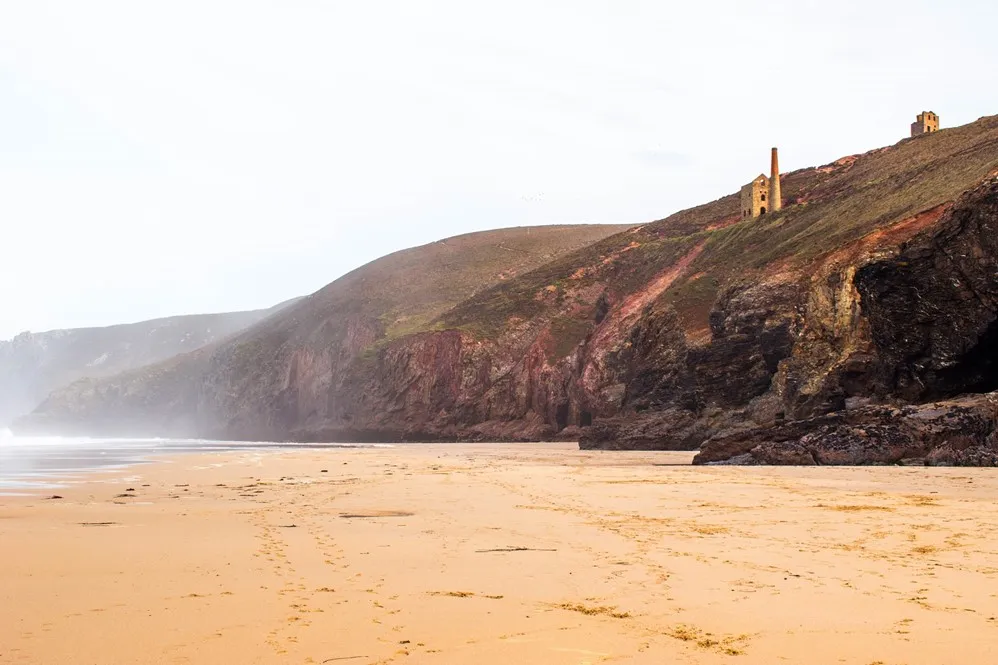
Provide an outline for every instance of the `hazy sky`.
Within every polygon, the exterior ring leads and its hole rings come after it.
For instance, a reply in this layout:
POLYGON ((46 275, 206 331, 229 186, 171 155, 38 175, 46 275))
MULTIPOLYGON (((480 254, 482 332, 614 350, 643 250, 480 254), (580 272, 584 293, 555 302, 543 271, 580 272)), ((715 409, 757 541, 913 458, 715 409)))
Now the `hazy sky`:
POLYGON ((997 4, 992 0, 627 2, 560 2, 220 0, 151 2, 0 0, 0 340, 25 330, 109 324, 175 314, 263 307, 315 290, 348 270, 386 253, 463 232, 503 226, 587 222, 640 223, 728 194, 768 167, 768 148, 779 144, 785 172, 895 142, 905 136, 916 112, 934 109, 948 127, 998 112, 997 4))

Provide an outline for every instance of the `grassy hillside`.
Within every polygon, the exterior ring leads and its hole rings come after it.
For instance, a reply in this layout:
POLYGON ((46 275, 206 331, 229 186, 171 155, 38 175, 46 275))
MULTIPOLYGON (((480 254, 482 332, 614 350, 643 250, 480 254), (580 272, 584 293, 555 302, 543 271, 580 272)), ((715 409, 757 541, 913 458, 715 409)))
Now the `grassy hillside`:
POLYGON ((465 234, 387 255, 347 274, 288 309, 285 314, 246 331, 236 345, 226 351, 241 367, 268 361, 278 347, 304 344, 323 348, 351 342, 351 335, 367 338, 363 345, 369 352, 386 342, 411 333, 438 328, 437 318, 452 307, 498 284, 509 282, 562 256, 629 228, 625 225, 556 225, 535 227, 520 227, 465 234), (355 323, 352 330, 345 324, 348 320, 355 323))
MULTIPOLYGON (((734 194, 619 234, 563 256, 517 279, 506 281, 476 295, 440 316, 432 326, 461 328, 488 338, 502 331, 511 316, 530 318, 546 311, 570 312, 575 299, 579 316, 590 318, 595 296, 605 291, 617 300, 649 282, 695 248, 701 249, 684 276, 672 284, 663 297, 676 306, 687 333, 706 330, 708 313, 722 285, 751 279, 755 274, 803 267, 830 253, 843 250, 868 235, 893 226, 922 212, 952 201, 998 167, 998 116, 984 118, 972 124, 904 140, 893 146, 842 159, 822 167, 805 169, 783 175, 784 210, 751 220, 740 220, 738 197, 734 194)), ((561 322, 561 328, 572 329, 571 323, 561 322)))
MULTIPOLYGON (((560 225, 503 229, 463 235, 390 254, 350 272, 310 296, 301 299, 223 343, 100 380, 84 379, 52 395, 31 418, 22 420, 21 427, 47 427, 50 422, 84 423, 76 431, 86 431, 87 422, 117 433, 165 432, 191 434, 199 399, 207 400, 208 428, 217 416, 227 424, 248 416, 262 403, 272 403, 288 380, 320 371, 324 391, 330 381, 338 381, 352 361, 375 352, 390 340, 431 326, 437 315, 497 283, 511 280, 565 254, 628 228, 623 225, 560 225)), ((316 404, 325 400, 317 393, 316 404)))

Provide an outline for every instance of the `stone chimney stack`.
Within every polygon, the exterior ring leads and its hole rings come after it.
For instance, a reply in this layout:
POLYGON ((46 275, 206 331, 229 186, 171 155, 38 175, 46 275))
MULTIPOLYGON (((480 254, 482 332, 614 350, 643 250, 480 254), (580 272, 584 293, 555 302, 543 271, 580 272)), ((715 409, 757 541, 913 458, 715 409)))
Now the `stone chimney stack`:
POLYGON ((782 199, 779 167, 778 160, 778 149, 773 146, 771 156, 771 173, 769 187, 770 211, 776 212, 782 208, 782 199))

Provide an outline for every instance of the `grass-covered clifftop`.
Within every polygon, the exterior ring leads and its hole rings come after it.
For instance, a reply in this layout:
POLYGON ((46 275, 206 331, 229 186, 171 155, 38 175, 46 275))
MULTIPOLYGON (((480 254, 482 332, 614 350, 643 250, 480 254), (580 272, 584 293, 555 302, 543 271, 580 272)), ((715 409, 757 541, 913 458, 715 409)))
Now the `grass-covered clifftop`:
MULTIPOLYGON (((901 141, 896 145, 837 160, 830 164, 783 174, 784 209, 755 219, 741 220, 736 193, 610 237, 552 261, 523 276, 496 285, 466 300, 434 321, 438 327, 462 327, 485 337, 500 332, 510 316, 532 317, 553 307, 563 308, 565 298, 577 298, 596 283, 620 298, 640 289, 698 245, 703 247, 684 276, 674 281, 664 295, 675 306, 688 331, 707 329, 709 311, 722 285, 781 270, 804 269, 824 256, 847 248, 872 235, 954 200, 998 167, 998 116, 989 116, 971 124, 901 141)), ((588 317, 597 301, 590 297, 585 307, 576 308, 580 315, 588 317)))

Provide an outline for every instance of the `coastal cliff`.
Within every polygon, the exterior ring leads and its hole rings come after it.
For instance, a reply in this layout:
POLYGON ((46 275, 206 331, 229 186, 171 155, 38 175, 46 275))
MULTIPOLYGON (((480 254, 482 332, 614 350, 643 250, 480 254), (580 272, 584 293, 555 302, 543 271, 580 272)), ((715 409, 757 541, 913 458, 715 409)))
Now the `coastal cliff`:
POLYGON ((66 329, 36 333, 24 332, 7 341, 0 341, 0 426, 5 426, 15 418, 29 413, 41 403, 50 392, 83 378, 107 377, 143 366, 159 362, 222 340, 279 310, 283 304, 271 309, 213 314, 179 316, 105 327, 66 329))
MULTIPOLYGON (((998 390, 994 361, 998 331, 998 117, 989 117, 965 126, 901 141, 896 145, 783 175, 783 210, 743 221, 736 194, 632 229, 567 227, 576 244, 521 260, 517 251, 497 252, 483 268, 470 235, 445 241, 465 243, 442 267, 434 246, 410 250, 391 271, 375 261, 213 350, 180 357, 149 370, 78 384, 54 394, 17 428, 36 431, 87 431, 122 428, 150 433, 253 439, 353 441, 578 439, 583 448, 695 449, 703 444, 703 460, 724 461, 718 440, 747 431, 764 432, 864 408, 896 408, 998 390)), ((767 436, 759 432, 752 447, 724 443, 732 458, 744 455, 767 436)))
MULTIPOLYGON (((621 225, 578 225, 515 228, 464 235, 389 255, 352 272, 220 344, 207 347, 108 377, 89 377, 53 392, 34 412, 11 425, 18 434, 215 437, 233 439, 270 439, 321 438, 339 398, 350 389, 356 373, 396 347, 400 340, 418 340, 427 330, 440 330, 436 320, 441 313, 482 290, 524 274, 558 257, 629 228, 621 225)), ((389 438, 406 429, 400 425, 392 430, 356 434, 373 438, 389 438)), ((347 415, 343 436, 352 436, 347 415)))

